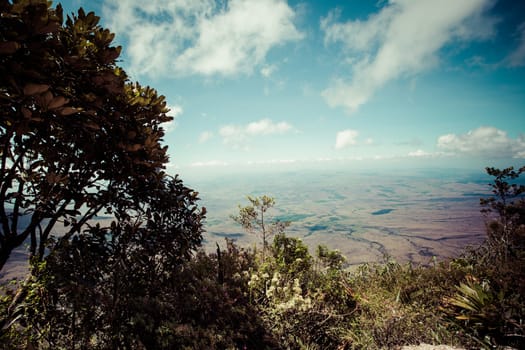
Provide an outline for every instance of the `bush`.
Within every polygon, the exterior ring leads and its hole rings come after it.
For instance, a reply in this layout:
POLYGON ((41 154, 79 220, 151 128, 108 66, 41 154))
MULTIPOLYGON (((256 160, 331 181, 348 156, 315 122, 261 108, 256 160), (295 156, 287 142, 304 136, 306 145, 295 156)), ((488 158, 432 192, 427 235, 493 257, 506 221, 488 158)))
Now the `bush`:
POLYGON ((457 271, 452 264, 441 264, 430 267, 419 266, 415 267, 410 264, 402 265, 388 258, 384 263, 372 265, 361 265, 347 282, 357 302, 357 311, 351 325, 346 332, 345 339, 350 349, 369 349, 390 348, 398 346, 423 343, 438 344, 457 344, 461 341, 455 329, 448 327, 445 314, 440 311, 442 296, 452 289, 455 283, 457 275, 461 275, 462 271, 457 271))
POLYGON ((525 186, 519 184, 519 177, 525 170, 525 166, 516 171, 512 167, 502 170, 491 168, 486 169, 488 174, 494 177, 494 183, 490 185, 494 196, 481 200, 482 210, 487 220, 487 239, 480 247, 468 250, 463 258, 471 267, 471 271, 465 278, 457 283, 455 292, 447 299, 449 313, 471 338, 484 346, 511 345, 520 348, 525 348, 525 239, 525 186))
POLYGON ((217 254, 207 254, 203 251, 199 251, 195 257, 174 277, 173 292, 173 303, 177 306, 174 331, 174 340, 171 344, 172 348, 203 349, 266 349, 275 345, 265 328, 257 309, 250 301, 248 283, 250 276, 248 271, 254 270, 255 255, 252 251, 239 249, 232 241, 226 240, 226 250, 217 249, 217 254))
POLYGON ((355 305, 353 299, 347 291, 340 283, 346 273, 343 269, 341 254, 323 249, 338 264, 326 265, 326 256, 318 257, 316 261, 309 253, 305 244, 298 238, 287 237, 283 232, 275 236, 271 249, 271 255, 260 259, 257 269, 253 271, 249 283, 251 301, 260 311, 267 328, 279 342, 281 348, 295 349, 310 348, 337 348, 340 344, 340 335, 343 331, 355 305))

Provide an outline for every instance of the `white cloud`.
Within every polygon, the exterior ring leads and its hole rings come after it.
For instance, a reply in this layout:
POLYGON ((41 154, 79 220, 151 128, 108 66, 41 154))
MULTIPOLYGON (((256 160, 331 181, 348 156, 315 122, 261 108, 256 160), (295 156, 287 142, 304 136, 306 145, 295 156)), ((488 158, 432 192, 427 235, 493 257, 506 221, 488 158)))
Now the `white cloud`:
POLYGON ((199 137, 199 143, 204 143, 211 139, 213 137, 213 133, 209 131, 205 131, 201 133, 199 137))
POLYGON ((171 170, 175 170, 180 169, 180 166, 179 165, 175 163, 169 162, 170 163, 166 164, 166 168, 171 170))
POLYGON ((167 108, 171 110, 166 114, 174 119, 171 121, 163 124, 163 125, 165 132, 170 132, 174 130, 177 126, 178 122, 177 119, 183 114, 183 110, 182 106, 178 105, 167 105, 167 108))
POLYGON ((274 64, 270 64, 272 65, 267 64, 262 67, 260 71, 261 75, 266 78, 270 78, 275 71, 277 70, 277 66, 274 64))
POLYGON ((402 77, 409 77, 436 66, 440 61, 439 51, 448 44, 455 41, 465 42, 486 39, 493 35, 495 20, 484 15, 485 11, 493 4, 493 0, 437 0, 392 0, 380 10, 365 21, 356 20, 343 23, 337 22, 337 13, 333 12, 321 20, 321 27, 325 34, 325 44, 342 43, 347 61, 353 62, 351 80, 335 79, 329 87, 321 93, 330 107, 343 106, 350 112, 354 112, 371 98, 376 91, 392 80, 402 77))
POLYGON ((182 106, 178 105, 173 106, 169 105, 167 106, 170 110, 167 114, 175 119, 176 118, 180 116, 183 112, 183 110, 182 106))
POLYGON ((521 67, 525 66, 525 22, 520 25, 518 29, 519 33, 519 43, 517 47, 505 60, 507 65, 511 67, 521 67))
POLYGON ((288 131, 293 128, 289 123, 285 122, 274 123, 272 120, 266 118, 258 121, 254 122, 248 124, 245 129, 246 133, 250 135, 254 135, 281 134, 288 131))
POLYGON ((409 157, 428 157, 434 155, 431 153, 427 152, 420 149, 418 149, 418 150, 410 152, 408 154, 409 157))
POLYGON ((223 161, 213 160, 211 161, 199 162, 195 162, 190 164, 190 167, 216 167, 220 166, 221 167, 227 166, 230 164, 228 163, 223 161))
POLYGON ((245 132, 242 127, 235 125, 227 125, 219 128, 219 134, 223 139, 224 144, 229 145, 236 149, 247 149, 246 145, 247 137, 245 132))
POLYGON ((357 143, 357 138, 359 134, 357 130, 346 129, 348 130, 344 130, 337 133, 336 138, 335 149, 339 150, 350 146, 358 144, 357 143))
POLYGON ((444 135, 438 138, 437 146, 441 150, 459 155, 474 156, 488 158, 525 158, 525 136, 522 135, 516 139, 510 138, 505 131, 500 130, 494 127, 487 126, 483 126, 464 134, 459 135, 455 134, 450 134, 444 135))
POLYGON ((265 118, 258 121, 252 122, 246 125, 228 125, 224 126, 219 129, 219 135, 222 137, 225 144, 231 145, 237 148, 246 148, 246 143, 249 138, 264 135, 283 134, 294 129, 292 125, 284 121, 276 123, 269 119, 265 118))
POLYGON ((271 160, 252 161, 248 161, 247 164, 248 165, 273 165, 278 164, 276 165, 285 164, 292 164, 297 163, 300 161, 293 159, 273 159, 271 160))
POLYGON ((226 1, 204 0, 149 0, 145 2, 140 0, 107 0, 103 6, 104 17, 108 19, 108 27, 130 42, 125 46, 130 60, 130 74, 143 74, 152 76, 169 73, 180 75, 196 74, 203 75, 219 75, 230 76, 242 73, 250 74, 255 67, 263 65, 267 54, 272 48, 285 43, 301 39, 303 36, 294 25, 295 13, 284 0, 232 0, 226 1))

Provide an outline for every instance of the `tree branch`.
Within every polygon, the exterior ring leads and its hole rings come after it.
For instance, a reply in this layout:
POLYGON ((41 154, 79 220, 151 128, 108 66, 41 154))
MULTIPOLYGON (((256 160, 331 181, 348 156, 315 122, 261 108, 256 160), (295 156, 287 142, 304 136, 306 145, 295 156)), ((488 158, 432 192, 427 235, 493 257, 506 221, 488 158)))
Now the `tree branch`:
POLYGON ((12 215, 11 232, 15 233, 15 235, 18 231, 19 212, 21 201, 22 203, 23 191, 25 183, 23 180, 19 180, 19 184, 17 194, 15 199, 15 203, 13 209, 12 215))

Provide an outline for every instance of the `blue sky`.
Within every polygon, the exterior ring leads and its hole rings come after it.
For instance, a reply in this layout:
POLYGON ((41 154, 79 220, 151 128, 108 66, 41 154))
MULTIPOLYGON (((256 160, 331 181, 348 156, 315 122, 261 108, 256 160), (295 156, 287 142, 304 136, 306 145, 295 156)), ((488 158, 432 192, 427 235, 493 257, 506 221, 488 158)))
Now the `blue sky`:
POLYGON ((353 165, 368 164, 378 167, 396 162, 413 166, 468 167, 523 165, 525 158, 525 2, 513 0, 398 0, 384 1, 186 0, 74 0, 62 2, 67 14, 81 7, 102 16, 102 25, 116 34, 116 43, 124 47, 120 63, 134 80, 153 87, 166 97, 175 119, 168 127, 165 142, 169 147, 171 172, 197 171, 204 172, 255 167, 353 165))

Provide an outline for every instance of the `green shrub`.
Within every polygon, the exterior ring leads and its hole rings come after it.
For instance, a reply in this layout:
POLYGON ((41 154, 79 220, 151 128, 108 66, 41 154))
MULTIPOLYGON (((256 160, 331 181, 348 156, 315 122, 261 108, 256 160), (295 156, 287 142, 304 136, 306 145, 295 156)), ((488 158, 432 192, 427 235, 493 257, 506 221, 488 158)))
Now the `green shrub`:
POLYGON ((445 344, 457 344, 462 340, 458 338, 457 330, 453 327, 449 327, 446 321, 446 314, 440 311, 443 295, 454 287, 456 273, 451 265, 441 264, 429 267, 420 266, 415 267, 410 264, 402 265, 392 260, 388 259, 383 263, 371 265, 365 264, 359 267, 347 282, 357 303, 357 310, 354 318, 344 337, 350 349, 371 349, 390 348, 398 346, 423 343, 445 344))

